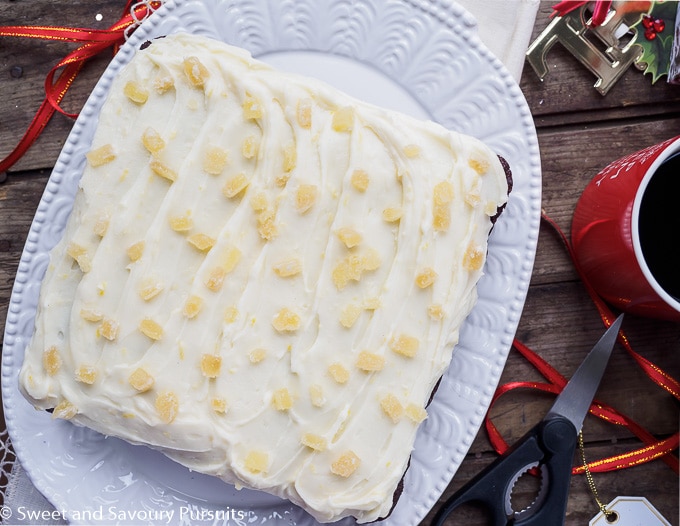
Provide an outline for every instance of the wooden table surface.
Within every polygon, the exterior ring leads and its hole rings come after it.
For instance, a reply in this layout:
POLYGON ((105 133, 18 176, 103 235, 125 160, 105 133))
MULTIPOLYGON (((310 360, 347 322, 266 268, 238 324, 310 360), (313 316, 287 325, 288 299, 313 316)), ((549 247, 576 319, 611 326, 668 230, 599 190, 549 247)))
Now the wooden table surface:
MULTIPOLYGON (((593 88, 595 78, 559 45, 549 53, 549 75, 542 83, 527 64, 520 84, 534 117, 541 151, 543 178, 543 207, 568 235, 575 205, 586 184, 601 168, 619 157, 680 134, 680 87, 667 84, 664 77, 652 86, 651 77, 631 67, 605 97, 593 88)), ((551 230, 543 224, 530 288, 517 336, 564 375, 570 376, 604 328, 568 257, 551 230)), ((16 164, 0 187, 0 332, 4 332, 5 318, 15 273, 33 216, 51 170, 73 122, 57 114, 34 147, 16 164)), ((0 158, 8 153, 30 121, 43 96, 43 81, 48 71, 71 47, 61 43, 40 43, 28 40, 0 38, 0 158)), ((650 381, 639 369, 623 348, 617 345, 597 397, 632 418, 660 439, 679 430, 678 402, 650 381)), ((71 0, 57 3, 52 0, 13 1, 1 0, 0 25, 19 24, 65 25, 105 28, 119 18, 124 3, 120 0, 71 0)), ((603 502, 619 496, 644 496, 674 525, 678 525, 678 476, 664 462, 658 460, 632 468, 593 476, 603 502)), ((630 316, 623 323, 635 350, 675 377, 680 377, 680 325, 630 316)), ((530 391, 505 396, 493 410, 493 420, 507 441, 513 442, 544 415, 552 399, 530 391)), ((588 417, 583 427, 588 459, 623 453, 642 445, 628 430, 588 417)), ((584 476, 572 477, 566 525, 585 525, 598 512, 584 476)), ((496 457, 482 429, 442 500, 496 457)), ((77 80, 64 105, 76 113, 109 60, 109 55, 92 60, 77 80)), ((542 379, 514 350, 510 355, 500 383, 542 379)), ((465 510, 450 524, 483 525, 486 521, 474 510, 465 510)), ((542 2, 533 35, 537 35, 547 24, 552 2, 542 2)), ((526 482, 525 493, 534 492, 534 483, 526 482)))

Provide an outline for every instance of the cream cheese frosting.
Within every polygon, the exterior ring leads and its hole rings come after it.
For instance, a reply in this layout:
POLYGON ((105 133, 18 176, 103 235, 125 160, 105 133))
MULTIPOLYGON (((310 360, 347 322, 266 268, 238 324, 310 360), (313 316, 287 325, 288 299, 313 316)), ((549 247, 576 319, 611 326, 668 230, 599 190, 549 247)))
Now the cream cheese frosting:
POLYGON ((482 273, 493 216, 507 200, 507 177, 496 155, 480 141, 404 115, 362 103, 318 81, 272 69, 242 50, 203 37, 177 33, 142 47, 114 81, 104 105, 64 236, 53 251, 42 287, 33 335, 20 374, 20 389, 36 408, 53 409, 53 416, 159 450, 185 466, 235 484, 270 492, 300 505, 322 523, 351 515, 364 523, 388 516, 434 387, 450 363, 459 328, 476 301, 475 286, 482 273))

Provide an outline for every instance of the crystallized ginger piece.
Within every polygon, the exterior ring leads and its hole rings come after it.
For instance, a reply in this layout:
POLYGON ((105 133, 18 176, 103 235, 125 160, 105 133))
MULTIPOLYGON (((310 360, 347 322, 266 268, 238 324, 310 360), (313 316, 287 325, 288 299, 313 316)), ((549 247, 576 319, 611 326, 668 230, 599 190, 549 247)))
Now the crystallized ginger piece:
POLYGON ((86 154, 86 157, 90 166, 93 167, 98 167, 113 161, 116 157, 116 155, 111 144, 106 144, 96 149, 92 150, 86 154))
POLYGON ((67 254, 75 260, 79 266, 82 272, 86 273, 91 270, 91 261, 85 248, 75 242, 71 242, 67 248, 67 254))
POLYGON ((404 334, 401 334, 392 338, 389 343, 389 347, 396 353, 409 358, 414 357, 419 347, 420 342, 418 338, 404 334))
POLYGON ((369 182, 369 177, 366 171, 359 169, 353 171, 351 178, 351 184, 356 190, 360 192, 364 192, 367 190, 369 182))
POLYGON ((239 313, 238 309, 236 307, 230 306, 225 309, 224 320, 225 323, 233 323, 237 320, 239 313))
POLYGON ((222 288, 225 279, 228 274, 234 270, 240 260, 241 256, 240 250, 234 247, 232 247, 224 251, 221 260, 221 265, 213 268, 208 275, 208 276, 204 283, 208 289, 214 292, 218 292, 222 288))
POLYGON ((228 406, 227 402, 224 398, 218 397, 213 397, 210 402, 211 407, 214 412, 222 414, 226 413, 228 406))
POLYGON ((97 322, 103 320, 103 314, 100 312, 92 309, 84 308, 80 310, 80 317, 86 321, 93 322, 97 322))
POLYGON ((200 62, 198 58, 194 56, 191 56, 184 59, 183 64, 185 74, 191 85, 197 88, 203 88, 210 75, 206 67, 200 62))
POLYGON ((483 158, 477 157, 471 157, 468 162, 469 166, 479 174, 482 175, 488 171, 490 164, 488 160, 483 158))
POLYGON ((201 358, 200 367, 203 375, 208 378, 215 378, 219 376, 221 371, 222 357, 212 354, 203 354, 201 358))
POLYGON ((163 335, 163 329, 158 323, 153 320, 149 318, 144 318, 139 325, 139 330, 146 336, 151 339, 156 341, 161 339, 163 335))
POLYGON ((52 414, 52 418, 58 418, 62 419, 69 420, 76 416, 78 412, 77 408, 69 401, 64 399, 53 409, 52 414))
POLYGON ((427 417, 427 411, 422 407, 415 404, 411 403, 406 406, 405 414, 409 419, 418 424, 425 420, 427 417))
POLYGON ((285 411, 291 409, 293 405, 293 400, 292 396, 287 388, 281 388, 273 392, 272 399, 272 403, 275 408, 279 411, 285 411))
POLYGON ((221 262, 224 269, 226 273, 231 273, 235 268, 238 264, 241 258, 242 254, 238 248, 234 247, 229 247, 222 255, 221 262))
POLYGON ((160 393, 156 396, 155 405, 156 410, 159 416, 164 423, 169 424, 176 418, 179 410, 179 401, 175 393, 171 391, 160 393))
POLYGON ((263 212, 268 209, 269 203, 266 194, 263 192, 258 192, 250 198, 250 204, 254 212, 263 212))
POLYGON ((380 399, 380 405, 384 413, 391 419, 393 423, 397 423, 400 420, 404 413, 404 408, 397 398, 393 394, 388 394, 380 399))
POLYGON ((144 146, 150 153, 154 154, 159 152, 165 148, 165 142, 157 131, 151 127, 147 127, 142 136, 142 142, 144 146))
POLYGON ((381 307, 381 302, 379 298, 378 297, 374 297, 372 298, 366 298, 363 302, 363 307, 365 310, 369 310, 374 311, 381 307))
POLYGON ((206 149, 204 156, 202 167, 205 172, 211 175, 220 175, 229 162, 229 153, 224 149, 217 146, 211 146, 206 149))
POLYGON ((416 275, 415 281, 417 286, 422 289, 432 286, 435 280, 437 273, 431 268, 426 268, 416 275))
POLYGON ((139 291, 139 296, 145 301, 149 301, 158 295, 159 293, 163 291, 164 287, 163 283, 153 278, 147 278, 142 281, 139 291))
POLYGON ((353 474, 357 470, 360 465, 360 458, 351 450, 344 453, 336 460, 331 465, 331 472, 342 477, 346 478, 353 474))
POLYGON ((137 104, 144 104, 148 99, 149 93, 147 89, 139 83, 135 81, 128 81, 125 85, 123 91, 126 97, 133 102, 137 104))
POLYGON ((372 248, 370 248, 361 255, 361 262, 362 270, 369 271, 373 271, 379 268, 381 264, 381 258, 379 252, 372 248))
POLYGON ((302 264, 298 258, 293 257, 284 260, 277 263, 273 266, 273 271, 280 277, 290 277, 294 276, 298 274, 302 271, 302 264))
POLYGON ((328 371, 330 375, 338 384, 342 384, 346 383, 349 379, 350 373, 348 369, 341 364, 336 362, 332 364, 328 367, 328 371))
POLYGON ((340 132, 350 132, 353 128, 354 113, 351 107, 347 106, 347 107, 338 108, 333 114, 332 121, 332 126, 333 130, 340 132))
POLYGON ((443 306, 440 304, 430 304, 427 309, 429 316, 434 320, 439 320, 443 319, 444 315, 443 306))
POLYGON ((448 181, 444 181, 435 185, 433 192, 433 201, 435 205, 444 205, 449 204, 452 202, 454 195, 454 189, 452 183, 448 181))
POLYGON ((318 384, 312 384, 309 388, 309 393, 311 402, 313 406, 317 407, 321 407, 325 404, 326 400, 323 390, 322 386, 318 384))
POLYGON ((481 200, 481 196, 478 188, 475 188, 466 193, 464 200, 470 206, 474 208, 480 204, 481 200))
POLYGON ((367 351, 361 351, 358 356, 356 363, 356 367, 363 371, 368 372, 373 372, 382 370, 385 364, 385 358, 378 354, 367 351))
POLYGON ((382 216, 384 221, 390 223, 399 221, 403 215, 403 209, 399 207, 388 207, 383 209, 382 216))
POLYGON ((408 144, 403 147, 403 151, 407 158, 415 158, 419 157, 421 152, 419 146, 415 144, 408 144))
POLYGON ((145 241, 140 241, 128 247, 126 252, 128 257, 130 261, 135 262, 139 260, 142 256, 144 251, 145 245, 145 241))
POLYGON ((340 316, 340 323, 343 327, 347 328, 351 328, 357 320, 361 314, 362 310, 358 305, 354 304, 347 304, 342 310, 340 316))
POLYGON ((436 185, 433 192, 433 226, 436 231, 446 231, 450 226, 450 203, 452 202, 454 195, 454 189, 452 183, 448 181, 443 181, 436 185))
POLYGON ((253 120, 261 118, 263 115, 263 108, 259 100, 255 97, 247 93, 242 105, 243 115, 246 120, 253 120))
POLYGON ((440 205, 435 205, 433 212, 433 226, 434 230, 442 232, 447 231, 450 227, 451 221, 451 217, 450 210, 448 206, 440 205))
POLYGON ((93 228, 93 232, 98 236, 103 238, 108 230, 109 224, 109 219, 105 217, 99 217, 95 223, 93 228))
POLYGON ((257 138, 253 134, 244 139, 241 146, 241 150, 242 156, 246 159, 252 159, 257 155, 259 146, 257 138))
POLYGON ((485 255, 483 251, 479 246, 471 244, 467 249, 464 255, 463 266, 466 270, 471 271, 475 271, 481 269, 483 265, 484 261, 485 255))
POLYGON ((215 244, 216 240, 208 235, 202 233, 198 233, 192 235, 187 238, 187 242, 195 248, 201 252, 206 252, 210 250, 215 244))
POLYGON ((278 230, 276 222, 276 212, 272 209, 267 209, 258 214, 257 218, 258 230, 261 238, 267 241, 274 239, 278 235, 278 230))
POLYGON ((295 144, 289 144, 284 147, 283 152, 283 170, 286 174, 290 172, 296 167, 297 161, 297 152, 295 144))
POLYGON ((98 334, 110 341, 114 341, 117 337, 119 332, 119 324, 115 321, 111 319, 104 318, 101 324, 98 329, 98 334))
POLYGON ((53 376, 59 371, 62 365, 62 360, 59 354, 58 349, 54 346, 50 346, 47 350, 43 352, 42 360, 44 369, 48 375, 53 376))
POLYGON ((337 235, 340 240, 347 248, 351 248, 356 246, 361 243, 362 239, 362 235, 354 229, 350 227, 344 227, 337 230, 337 235))
POLYGON ((238 173, 227 180, 222 190, 225 197, 229 198, 233 198, 240 194, 242 191, 246 189, 249 184, 249 180, 244 173, 238 173))
POLYGON ((218 292, 222 288, 224 281, 226 277, 226 270, 222 267, 219 266, 212 269, 209 274, 205 282, 206 287, 213 292, 218 292))
POLYGON ((283 307, 274 317, 272 323, 273 327, 279 332, 293 332, 299 329, 301 323, 301 319, 299 315, 287 307, 283 307))
POLYGON ((301 443, 306 446, 316 451, 322 451, 326 450, 327 446, 327 442, 325 438, 319 435, 311 433, 305 433, 301 438, 301 443))
POLYGON ((171 216, 169 219, 169 224, 171 229, 179 233, 189 232, 193 227, 193 220, 190 215, 190 212, 188 212, 184 215, 171 216))
POLYGON ((83 365, 77 369, 75 375, 75 379, 80 382, 90 385, 94 384, 97 376, 97 372, 94 366, 90 365, 83 365))
POLYGON ((149 374, 144 368, 138 368, 129 375, 128 380, 129 384, 136 390, 141 393, 149 391, 153 386, 155 382, 154 377, 149 374))
POLYGON ((357 281, 361 279, 362 270, 360 258, 357 255, 351 254, 343 259, 332 269, 332 280, 338 290, 343 290, 350 280, 357 281))
POLYGON ((300 214, 304 214, 310 210, 317 200, 318 189, 316 185, 305 184, 301 184, 298 188, 296 195, 296 209, 300 214))
POLYGON ((183 313, 187 318, 192 319, 196 317, 200 312, 202 308, 203 304, 203 299, 198 296, 193 295, 188 298, 184 305, 183 313))
POLYGON ((154 79, 153 85, 155 90, 158 94, 162 94, 168 91, 174 87, 174 81, 173 77, 169 75, 159 76, 154 79))
POLYGON ((248 356, 249 360, 252 364, 256 364, 262 362, 266 357, 267 353, 266 349, 260 348, 256 348, 249 351, 248 356))
POLYGON ((269 457, 267 453, 262 451, 252 450, 247 455, 244 462, 245 468, 249 471, 253 473, 266 473, 268 467, 269 461, 269 457))
POLYGON ((162 162, 157 159, 152 159, 149 164, 152 171, 157 175, 171 182, 176 181, 177 177, 177 173, 162 162))
POLYGON ((296 110, 296 118, 299 126, 304 129, 311 129, 312 111, 312 100, 309 98, 303 98, 298 100, 296 110))

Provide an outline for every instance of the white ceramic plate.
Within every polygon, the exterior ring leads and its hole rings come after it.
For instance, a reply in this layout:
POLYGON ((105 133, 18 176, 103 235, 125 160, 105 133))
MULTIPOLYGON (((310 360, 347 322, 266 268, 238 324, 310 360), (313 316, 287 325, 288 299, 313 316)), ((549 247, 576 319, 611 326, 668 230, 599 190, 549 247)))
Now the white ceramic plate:
POLYGON ((451 0, 170 0, 132 35, 103 75, 81 113, 56 164, 37 211, 20 262, 8 312, 2 362, 2 389, 6 422, 18 457, 36 486, 71 523, 105 523, 237 524, 256 523, 302 525, 316 524, 309 515, 287 502, 256 491, 238 491, 217 479, 193 473, 152 450, 98 434, 33 410, 17 390, 17 376, 32 330, 40 286, 48 261, 48 251, 59 240, 72 205, 98 115, 113 78, 144 40, 181 30, 213 37, 249 49, 253 55, 280 68, 320 78, 359 98, 431 120, 484 140, 511 163, 515 184, 507 208, 492 232, 485 274, 479 284, 479 301, 463 327, 450 369, 441 383, 426 420, 419 431, 402 498, 384 525, 417 525, 441 496, 473 442, 497 385, 519 321, 532 270, 540 217, 541 181, 539 152, 531 114, 517 85, 498 60, 477 40, 475 20, 451 0))

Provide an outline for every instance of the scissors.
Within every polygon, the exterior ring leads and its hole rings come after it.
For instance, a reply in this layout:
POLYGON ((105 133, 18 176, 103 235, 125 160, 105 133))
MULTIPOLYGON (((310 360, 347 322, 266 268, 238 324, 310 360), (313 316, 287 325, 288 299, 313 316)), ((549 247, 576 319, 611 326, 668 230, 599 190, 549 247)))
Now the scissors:
POLYGON ((545 417, 501 456, 471 480, 445 502, 432 521, 432 526, 441 526, 454 509, 465 503, 477 503, 483 505, 490 513, 493 526, 555 526, 564 524, 574 454, 579 433, 606 368, 624 316, 620 315, 594 346, 562 391, 545 417), (541 486, 535 501, 526 509, 519 512, 514 511, 509 503, 514 483, 528 470, 536 467, 540 470, 541 486))

